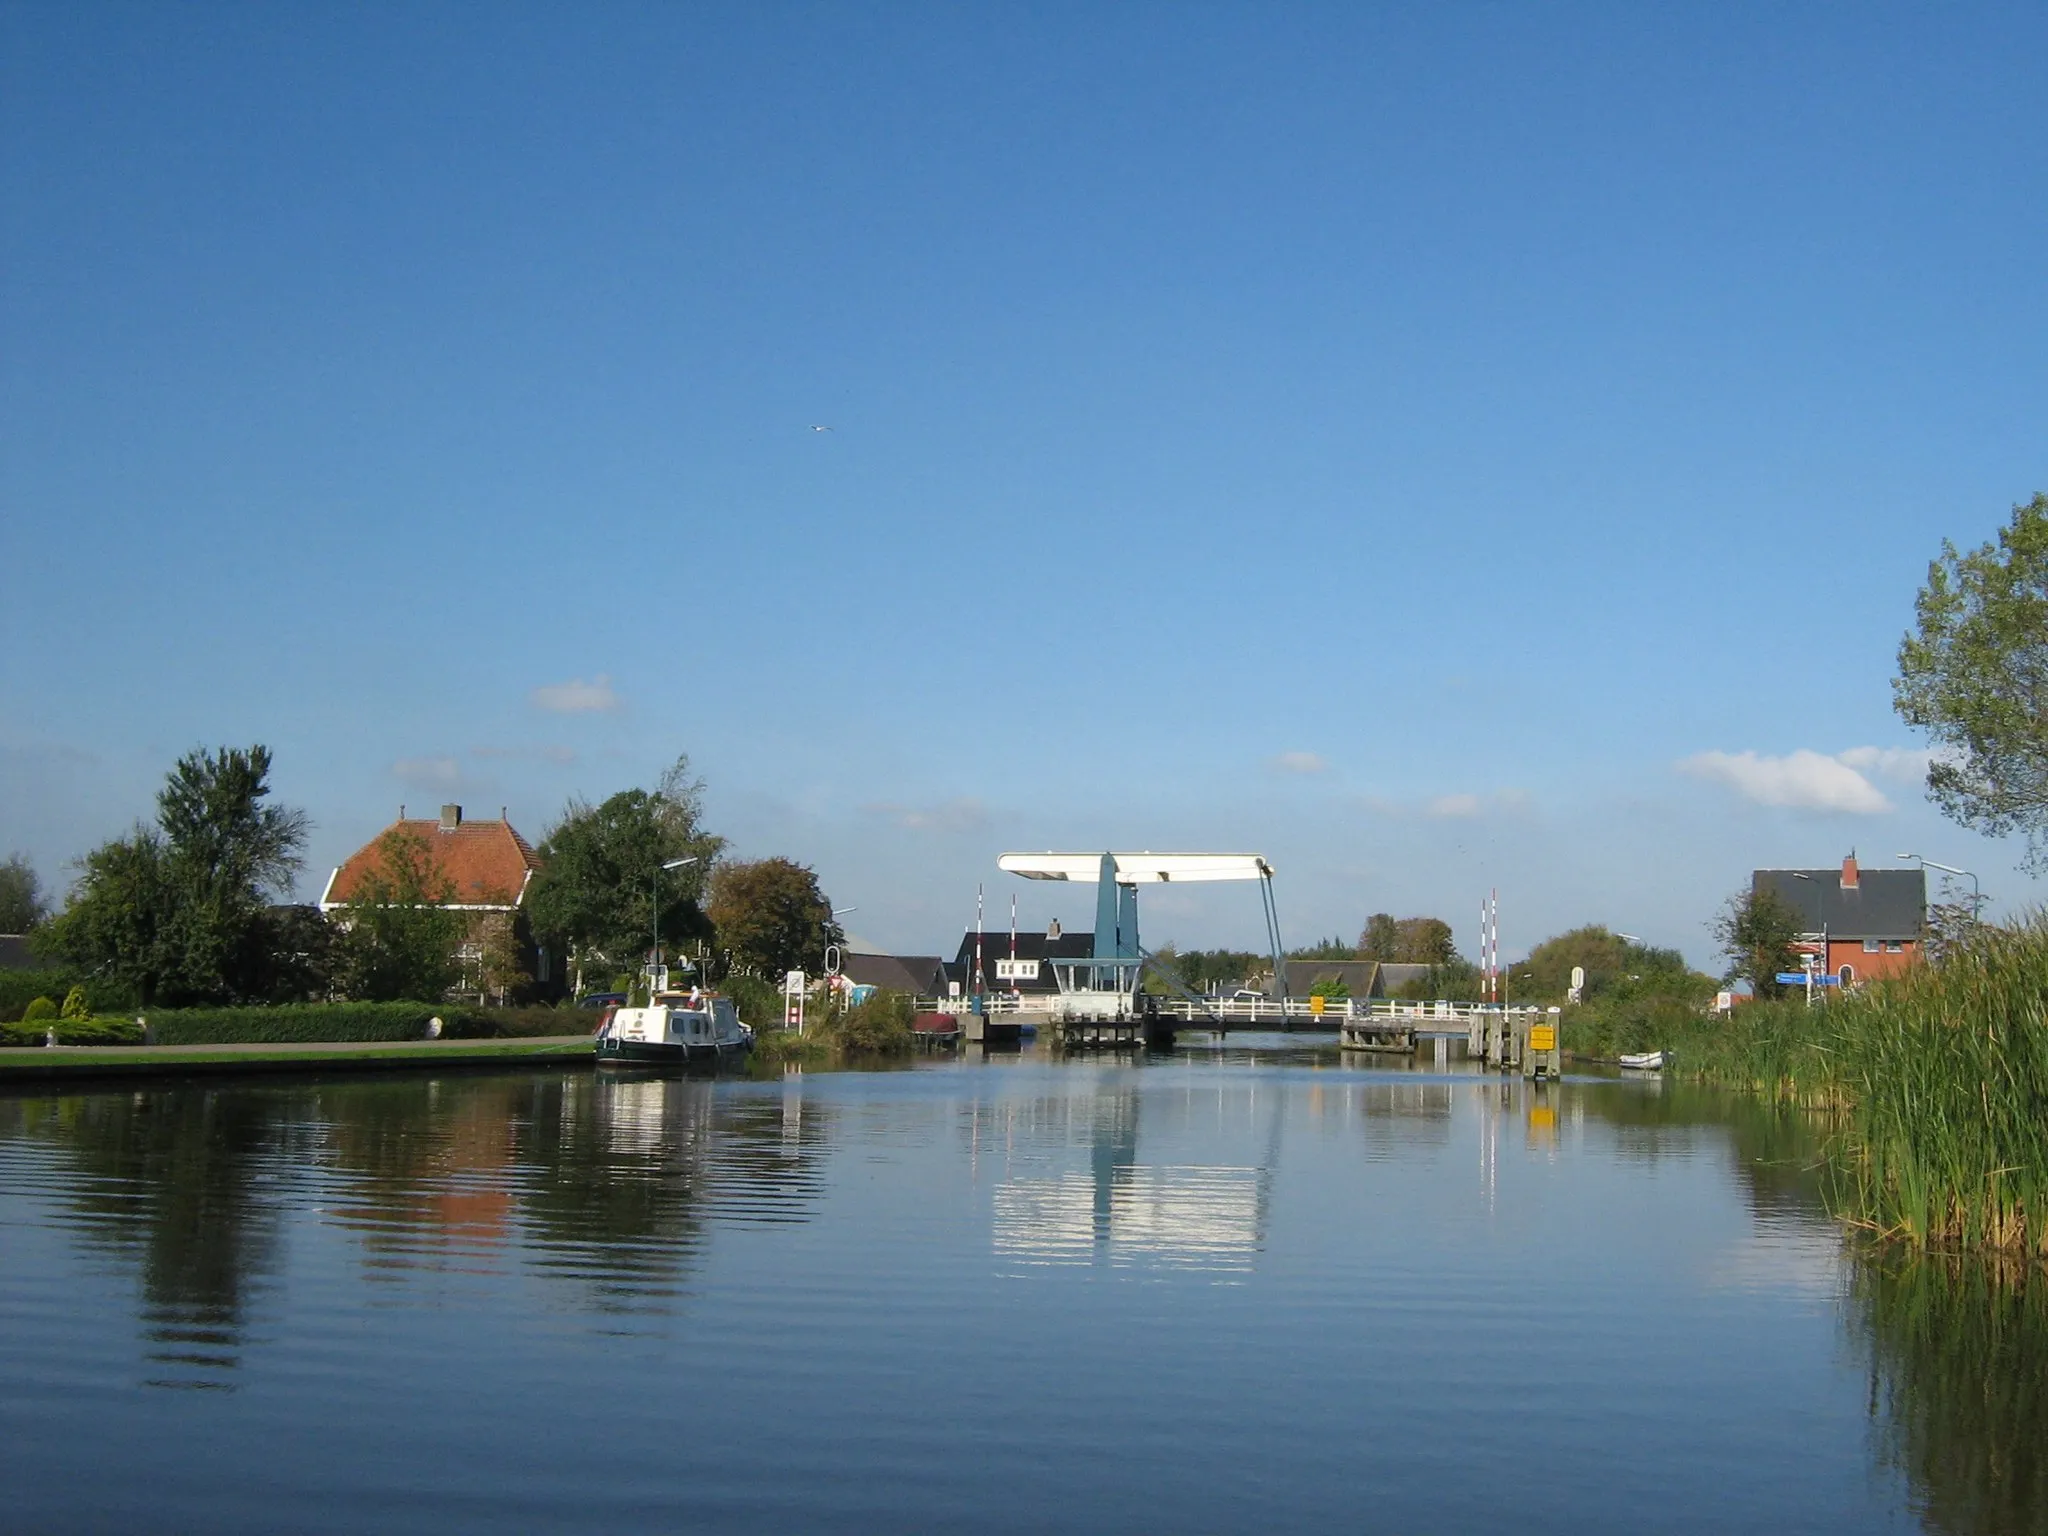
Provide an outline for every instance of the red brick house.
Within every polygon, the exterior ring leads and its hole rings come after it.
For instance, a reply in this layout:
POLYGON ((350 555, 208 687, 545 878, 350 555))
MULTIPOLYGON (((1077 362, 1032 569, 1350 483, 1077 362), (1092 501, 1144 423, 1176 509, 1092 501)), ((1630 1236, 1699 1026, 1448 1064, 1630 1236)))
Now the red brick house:
POLYGON ((465 820, 460 804, 443 805, 438 820, 400 817, 331 873, 318 905, 328 915, 346 907, 380 866, 382 840, 396 832, 410 832, 427 844, 439 873, 452 885, 455 897, 441 906, 467 915, 463 940, 457 952, 464 978, 457 991, 481 994, 487 989, 482 980, 486 947, 493 931, 511 936, 535 982, 549 984, 549 956, 533 947, 522 913, 527 892, 540 863, 532 847, 503 816, 496 820, 465 820))
POLYGON ((1902 971, 1922 957, 1926 916, 1926 876, 1921 868, 1861 870, 1852 851, 1837 870, 1755 870, 1752 889, 1760 893, 1768 889, 1802 918, 1802 940, 1824 955, 1826 973, 1840 976, 1845 987, 1902 971))

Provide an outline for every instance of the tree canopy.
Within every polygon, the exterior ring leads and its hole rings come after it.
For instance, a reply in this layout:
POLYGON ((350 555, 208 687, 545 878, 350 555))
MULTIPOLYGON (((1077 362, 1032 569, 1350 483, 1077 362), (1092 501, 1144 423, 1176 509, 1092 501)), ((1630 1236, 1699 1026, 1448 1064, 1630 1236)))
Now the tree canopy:
POLYGON ((652 943, 657 917, 664 943, 708 939, 712 930, 699 905, 709 872, 725 841, 702 829, 702 784, 691 777, 687 757, 679 757, 652 792, 630 788, 596 806, 574 799, 537 849, 542 864, 527 898, 528 917, 540 941, 562 946, 576 967, 600 960, 616 968, 629 968, 652 943), (680 858, 694 861, 671 871, 661 867, 680 858))
POLYGON ((1370 916, 1360 937, 1356 952, 1358 958, 1393 963, 1416 963, 1447 967, 1458 959, 1453 930, 1448 923, 1436 917, 1420 916, 1398 919, 1381 911, 1370 916))
POLYGON ((431 842, 420 833, 402 825, 379 838, 376 862, 365 874, 345 908, 345 935, 340 943, 343 985, 351 997, 370 1001, 431 1000, 440 999, 456 981, 460 967, 455 953, 464 931, 464 916, 445 905, 456 900, 456 887, 437 862, 431 842))
POLYGON ((79 967, 132 984, 145 1004, 266 1001, 279 979, 271 957, 278 947, 270 901, 283 895, 299 867, 308 824, 302 811, 266 804, 271 755, 261 744, 244 749, 197 750, 178 760, 158 798, 157 825, 138 825, 128 838, 112 840, 86 856, 80 881, 65 912, 51 923, 43 947, 79 967))
POLYGON ((1552 937, 1535 946, 1525 959, 1508 967, 1512 997, 1559 1001, 1567 997, 1573 967, 1582 967, 1587 975, 1583 1000, 1615 988, 1674 986, 1691 992, 1698 980, 1677 950, 1644 945, 1614 933, 1600 925, 1588 925, 1552 937))
POLYGON ((817 970, 827 945, 842 942, 844 935, 832 918, 832 909, 812 870, 782 857, 718 865, 712 874, 707 912, 716 929, 718 947, 730 954, 733 969, 765 978, 777 978, 794 969, 817 970))
POLYGON ((26 934, 48 916, 36 870, 23 855, 16 853, 0 864, 0 934, 26 934))
POLYGON ((1751 887, 1731 896, 1712 928, 1729 966, 1724 978, 1730 982, 1747 978, 1758 998, 1778 998, 1785 989, 1774 979, 1779 972, 1799 969, 1800 957, 1794 946, 1804 924, 1796 911, 1771 889, 1751 887))
POLYGON ((2036 494, 2030 502, 2015 506, 2010 524, 1993 541, 1965 554, 1946 540, 1916 601, 1916 628, 1900 642, 1894 708, 1906 722, 1927 732, 1941 753, 1928 771, 1928 792, 1946 815, 1964 825, 1998 836, 2020 833, 2026 840, 2025 863, 2036 871, 2048 866, 2048 495, 2036 494))

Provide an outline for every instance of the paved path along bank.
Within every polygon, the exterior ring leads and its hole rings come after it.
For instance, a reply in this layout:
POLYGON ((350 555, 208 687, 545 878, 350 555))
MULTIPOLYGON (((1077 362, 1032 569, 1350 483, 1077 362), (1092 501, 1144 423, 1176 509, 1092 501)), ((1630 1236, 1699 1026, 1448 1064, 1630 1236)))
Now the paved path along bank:
POLYGON ((121 1047, 76 1046, 0 1048, 0 1086, 20 1082, 112 1077, 119 1078, 324 1071, 512 1069, 523 1067, 558 1069, 593 1063, 594 1055, 589 1034, 515 1039, 472 1039, 388 1042, 327 1042, 121 1047))

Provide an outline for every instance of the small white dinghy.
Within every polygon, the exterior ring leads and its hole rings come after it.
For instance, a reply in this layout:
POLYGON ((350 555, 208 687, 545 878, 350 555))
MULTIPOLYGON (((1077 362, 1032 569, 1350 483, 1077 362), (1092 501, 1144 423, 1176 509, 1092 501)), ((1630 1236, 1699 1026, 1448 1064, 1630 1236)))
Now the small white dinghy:
POLYGON ((1660 1050, 1646 1053, 1622 1054, 1618 1059, 1620 1066, 1626 1069, 1653 1071, 1661 1070, 1666 1065, 1666 1053, 1660 1050))

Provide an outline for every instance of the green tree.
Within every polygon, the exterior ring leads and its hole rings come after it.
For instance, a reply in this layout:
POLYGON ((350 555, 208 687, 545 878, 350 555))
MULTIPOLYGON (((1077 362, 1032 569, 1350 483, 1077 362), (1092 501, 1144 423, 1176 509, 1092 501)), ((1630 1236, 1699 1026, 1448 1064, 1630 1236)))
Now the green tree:
POLYGON ((1697 974, 1690 971, 1679 951, 1640 944, 1598 925, 1589 925, 1549 938, 1533 948, 1526 959, 1510 967, 1513 996, 1555 1002, 1563 1000, 1568 993, 1572 968, 1581 966, 1586 973, 1585 1000, 1615 987, 1655 988, 1676 985, 1687 991, 1696 990, 1697 974))
POLYGON ((725 841, 702 829, 702 784, 690 776, 688 757, 679 757, 652 792, 634 789, 615 794, 596 807, 574 799, 537 850, 543 866, 533 880, 526 906, 536 938, 559 948, 579 974, 587 965, 600 965, 608 972, 631 968, 653 940, 659 891, 659 930, 666 944, 708 939, 712 930, 700 907, 707 876, 725 841), (662 866, 680 858, 695 862, 664 872, 662 866))
POLYGON ((1759 999, 1781 997, 1785 988, 1774 979, 1779 972, 1797 969, 1801 960, 1794 943, 1803 929, 1803 920, 1789 904, 1767 887, 1752 887, 1731 896, 1713 925, 1714 936, 1729 964, 1725 980, 1748 979, 1759 999))
POLYGON ((1369 916, 1356 948, 1357 958, 1392 963, 1416 963, 1437 966, 1449 966, 1458 958, 1453 931, 1448 923, 1436 917, 1420 916, 1398 919, 1384 911, 1369 916))
POLYGON ((1394 962, 1400 943, 1399 924, 1392 914, 1378 911, 1369 917, 1356 946, 1357 958, 1385 962, 1394 962))
POLYGON ((159 795, 157 824, 103 845, 83 860, 83 875, 65 912, 52 922, 41 947, 76 966, 131 983, 144 1004, 261 1001, 274 932, 268 904, 288 887, 299 866, 308 823, 302 811, 264 804, 271 754, 261 744, 246 749, 198 750, 180 758, 159 795))
POLYGON ((1992 541, 1966 554, 1946 540, 1916 601, 1916 629, 1901 639, 1894 690, 1894 708, 1906 722, 1927 732, 1942 753, 1928 771, 1928 792, 1945 814, 1960 823, 1994 835, 2023 834, 2028 868, 2048 869, 2048 495, 2036 494, 2030 502, 2015 506, 2010 524, 1992 541))
POLYGON ((1449 924, 1438 918, 1425 916, 1404 919, 1398 925, 1398 939, 1395 960, 1404 963, 1419 963, 1442 967, 1450 965, 1458 959, 1453 932, 1449 924))
POLYGON ((796 968, 816 970, 827 945, 842 942, 844 935, 832 918, 830 904, 811 869, 782 857, 718 865, 712 875, 706 911, 716 930, 717 944, 731 956, 734 970, 772 979, 796 968))
POLYGON ((42 896, 37 872, 24 855, 16 853, 0 864, 0 933, 14 935, 27 934, 49 915, 42 896))
POLYGON ((1316 961, 1325 960, 1348 961, 1359 958, 1354 946, 1345 943, 1335 936, 1331 936, 1306 947, 1288 951, 1287 958, 1316 961))
POLYGON ((465 927, 463 914, 446 907, 458 896, 453 883, 441 869, 429 839, 402 824, 379 839, 377 861, 343 909, 342 984, 352 997, 368 1001, 437 1000, 458 980, 460 968, 457 952, 465 927))

